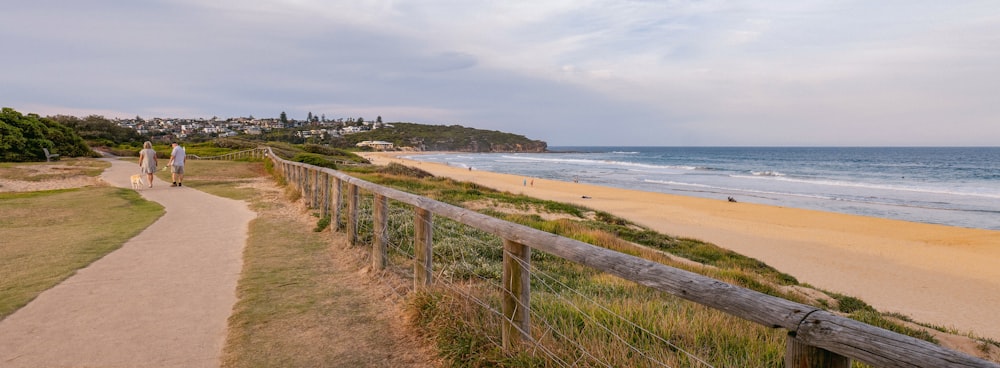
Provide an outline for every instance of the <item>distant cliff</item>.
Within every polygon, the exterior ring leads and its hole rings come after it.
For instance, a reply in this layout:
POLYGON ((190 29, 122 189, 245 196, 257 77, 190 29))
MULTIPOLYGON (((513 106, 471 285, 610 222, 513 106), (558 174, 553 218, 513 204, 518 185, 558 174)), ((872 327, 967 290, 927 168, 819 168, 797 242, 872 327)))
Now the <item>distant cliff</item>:
POLYGON ((496 152, 546 152, 547 143, 539 140, 531 140, 522 135, 464 127, 459 125, 446 126, 442 125, 429 125, 410 123, 389 123, 387 127, 345 136, 352 144, 363 141, 370 140, 392 142, 396 148, 424 151, 496 152))

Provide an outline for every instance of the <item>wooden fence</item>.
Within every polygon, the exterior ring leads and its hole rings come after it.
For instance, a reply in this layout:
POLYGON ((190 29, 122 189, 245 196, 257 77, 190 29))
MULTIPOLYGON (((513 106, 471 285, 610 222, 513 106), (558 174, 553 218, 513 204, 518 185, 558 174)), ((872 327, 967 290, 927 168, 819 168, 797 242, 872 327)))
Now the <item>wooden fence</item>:
POLYGON ((302 192, 303 198, 310 206, 321 210, 321 217, 342 218, 344 190, 347 194, 346 231, 349 242, 356 244, 358 235, 359 188, 374 195, 373 220, 374 237, 372 253, 373 266, 378 269, 385 267, 388 198, 414 206, 414 253, 414 289, 421 289, 432 283, 432 231, 433 215, 441 216, 504 238, 503 275, 503 312, 506 322, 501 332, 504 348, 514 347, 520 339, 530 339, 530 285, 528 271, 531 251, 535 249, 686 299, 771 328, 782 328, 788 331, 785 365, 789 367, 850 367, 852 359, 880 367, 1000 367, 996 364, 924 341, 836 315, 815 307, 786 300, 722 282, 705 276, 487 216, 480 213, 412 194, 370 183, 337 171, 281 159, 266 147, 266 155, 289 184, 302 192))
POLYGON ((217 156, 202 157, 195 155, 187 155, 191 158, 203 160, 230 160, 253 159, 263 159, 270 153, 270 148, 260 147, 258 148, 245 150, 217 156))

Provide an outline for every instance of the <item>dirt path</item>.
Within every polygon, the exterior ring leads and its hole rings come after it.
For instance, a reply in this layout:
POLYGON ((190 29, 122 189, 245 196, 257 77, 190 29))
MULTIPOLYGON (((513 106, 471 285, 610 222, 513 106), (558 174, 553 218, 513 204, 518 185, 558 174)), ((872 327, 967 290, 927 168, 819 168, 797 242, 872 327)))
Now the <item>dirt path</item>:
MULTIPOLYGON (((158 179, 153 186, 140 191, 144 198, 162 204, 166 209, 165 215, 118 250, 95 262, 64 282, 43 293, 35 300, 0 323, 0 367, 130 367, 145 366, 168 367, 217 367, 226 334, 227 319, 236 300, 235 289, 242 266, 242 252, 247 239, 248 223, 256 216, 243 202, 222 198, 184 187, 173 188, 158 179)), ((130 187, 128 176, 138 171, 135 163, 112 160, 112 166, 102 174, 102 179, 116 186, 130 187)))

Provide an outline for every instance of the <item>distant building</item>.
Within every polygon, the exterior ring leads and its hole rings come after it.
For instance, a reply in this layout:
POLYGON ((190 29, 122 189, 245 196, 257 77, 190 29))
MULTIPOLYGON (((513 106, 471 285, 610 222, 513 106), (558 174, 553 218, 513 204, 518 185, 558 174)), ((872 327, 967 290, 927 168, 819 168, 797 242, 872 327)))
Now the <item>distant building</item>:
POLYGON ((370 147, 376 150, 389 150, 393 149, 393 143, 389 142, 381 141, 363 141, 356 144, 357 147, 370 147))

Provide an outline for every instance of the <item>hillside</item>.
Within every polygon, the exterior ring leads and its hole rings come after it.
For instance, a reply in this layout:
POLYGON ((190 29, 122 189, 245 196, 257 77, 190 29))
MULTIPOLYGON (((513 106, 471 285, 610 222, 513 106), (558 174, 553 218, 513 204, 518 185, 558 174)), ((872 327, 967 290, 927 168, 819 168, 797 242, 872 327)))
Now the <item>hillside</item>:
POLYGON ((459 125, 429 125, 410 123, 391 123, 387 127, 349 135, 343 137, 352 144, 367 140, 373 140, 391 142, 397 147, 411 147, 416 150, 427 151, 495 152, 545 152, 548 143, 538 140, 531 140, 522 135, 464 127, 459 125))

